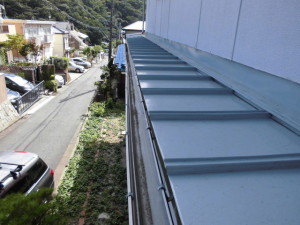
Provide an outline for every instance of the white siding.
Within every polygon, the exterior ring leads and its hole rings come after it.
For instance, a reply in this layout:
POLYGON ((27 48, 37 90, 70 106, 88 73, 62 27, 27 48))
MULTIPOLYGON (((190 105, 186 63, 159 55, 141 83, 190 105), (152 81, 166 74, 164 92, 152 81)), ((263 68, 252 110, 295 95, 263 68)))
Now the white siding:
POLYGON ((171 2, 173 1, 171 0, 163 0, 163 4, 161 12, 162 12, 161 30, 161 35, 159 36, 162 36, 164 38, 168 38, 169 20, 170 11, 170 7, 169 7, 171 2), (163 10, 164 8, 165 10, 165 11, 163 10))
POLYGON ((201 1, 197 0, 189 0, 188 5, 186 0, 171 0, 170 8, 169 27, 168 34, 169 39, 194 47, 197 41, 197 37, 200 13, 201 1))
POLYGON ((207 1, 203 0, 201 11, 200 27, 199 31, 199 35, 197 48, 210 53, 229 59, 231 59, 234 42, 238 16, 240 5, 240 0, 213 0, 207 1))
POLYGON ((206 52, 247 65, 254 68, 300 83, 300 75, 298 67, 300 60, 300 0, 191 0, 148 0, 147 11, 147 32, 206 52))
POLYGON ((237 37, 233 60, 267 72, 300 82, 300 74, 299 70, 300 56, 300 0, 289 0, 285 1, 279 0, 252 0, 250 1, 243 1, 241 12, 237 37))

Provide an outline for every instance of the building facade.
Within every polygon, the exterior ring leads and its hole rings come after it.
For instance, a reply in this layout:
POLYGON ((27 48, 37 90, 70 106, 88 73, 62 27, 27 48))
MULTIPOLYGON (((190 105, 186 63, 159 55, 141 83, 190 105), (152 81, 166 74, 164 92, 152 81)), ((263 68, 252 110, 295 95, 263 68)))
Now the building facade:
POLYGON ((298 68, 298 64, 300 60, 300 18, 300 2, 296 0, 289 0, 285 1, 275 0, 255 0, 251 1, 233 0, 192 0, 188 2, 181 0, 149 0, 147 3, 147 32, 156 36, 217 56, 287 79, 300 83, 300 78, 298 68))
POLYGON ((41 49, 40 54, 37 55, 35 60, 35 56, 30 56, 30 59, 39 61, 44 58, 48 58, 52 56, 53 56, 54 40, 54 34, 53 25, 56 23, 52 21, 43 21, 27 20, 25 24, 24 25, 24 36, 26 40, 34 41, 37 46, 40 46, 41 49))
POLYGON ((69 32, 58 28, 55 25, 54 28, 54 41, 53 56, 64 57, 69 57, 69 52, 71 49, 69 45, 69 32))

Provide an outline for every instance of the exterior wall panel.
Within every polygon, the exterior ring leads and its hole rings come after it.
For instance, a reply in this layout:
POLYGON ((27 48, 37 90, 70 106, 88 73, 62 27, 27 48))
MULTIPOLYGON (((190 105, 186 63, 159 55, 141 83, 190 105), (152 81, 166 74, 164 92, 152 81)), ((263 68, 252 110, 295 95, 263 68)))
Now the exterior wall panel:
POLYGON ((300 83, 300 77, 298 67, 300 60, 300 0, 254 0, 250 1, 242 0, 192 0, 188 1, 182 0, 148 0, 147 28, 147 32, 172 41, 219 56, 274 75, 300 83))
POLYGON ((283 1, 279 0, 253 0, 251 1, 243 1, 240 18, 235 50, 233 60, 250 66, 300 83, 299 67, 300 57, 300 0, 294 0, 283 1))
POLYGON ((195 47, 197 40, 198 26, 200 13, 201 1, 197 0, 190 0, 188 3, 184 0, 172 0, 170 5, 170 9, 169 32, 169 39, 191 46, 195 47))
POLYGON ((162 7, 163 6, 162 3, 163 5, 163 0, 158 0, 156 4, 156 12, 155 29, 155 34, 159 36, 163 36, 161 34, 161 26, 163 18, 162 17, 162 12, 164 11, 162 7))
POLYGON ((156 23, 155 25, 156 17, 156 1, 150 0, 148 0, 147 3, 147 12, 146 19, 147 23, 146 28, 147 32, 154 34, 157 34, 155 33, 155 29, 156 23))
POLYGON ((238 15, 240 6, 240 0, 203 0, 202 3, 200 24, 199 31, 198 43, 197 48, 210 53, 229 59, 231 59, 234 44, 236 28, 238 19, 238 15))
POLYGON ((161 36, 164 38, 168 38, 169 21, 170 13, 170 9, 169 7, 172 0, 163 0, 163 3, 161 11, 162 11, 162 15, 161 32, 161 36))

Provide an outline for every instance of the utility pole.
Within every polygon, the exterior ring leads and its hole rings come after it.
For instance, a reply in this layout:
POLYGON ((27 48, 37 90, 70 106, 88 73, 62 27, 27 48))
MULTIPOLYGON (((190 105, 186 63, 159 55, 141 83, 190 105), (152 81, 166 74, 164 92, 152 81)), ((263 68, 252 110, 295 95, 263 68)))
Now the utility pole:
POLYGON ((145 0, 143 2, 143 20, 142 29, 142 33, 146 32, 145 31, 145 9, 146 11, 145 7, 146 9, 145 3, 146 5, 145 0))
POLYGON ((108 55, 109 59, 108 59, 109 61, 112 57, 112 36, 113 20, 114 4, 114 0, 110 0, 112 1, 111 4, 111 8, 110 23, 110 32, 109 47, 109 57, 108 55))

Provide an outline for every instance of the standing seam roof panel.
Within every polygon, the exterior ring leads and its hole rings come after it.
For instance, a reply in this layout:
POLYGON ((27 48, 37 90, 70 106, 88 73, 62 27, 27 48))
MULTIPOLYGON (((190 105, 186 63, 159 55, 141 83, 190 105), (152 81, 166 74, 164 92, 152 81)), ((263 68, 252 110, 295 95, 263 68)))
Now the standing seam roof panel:
POLYGON ((298 212, 300 208, 300 136, 274 120, 274 116, 246 100, 239 97, 238 93, 228 89, 211 77, 182 61, 141 36, 128 36, 128 43, 147 110, 163 163, 166 169, 181 220, 183 224, 207 224, 211 225, 230 224, 282 224, 296 225, 300 223, 300 216, 298 212), (156 59, 155 56, 169 57, 173 60, 156 59), (152 46, 156 50, 150 50, 152 46))

